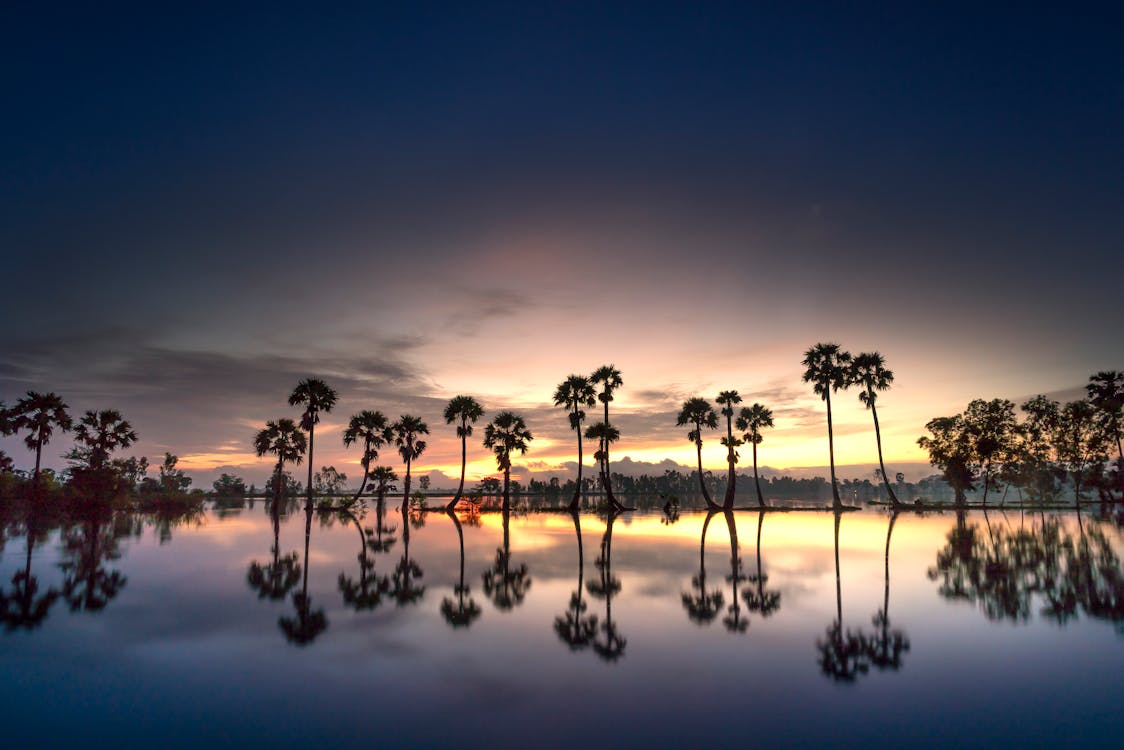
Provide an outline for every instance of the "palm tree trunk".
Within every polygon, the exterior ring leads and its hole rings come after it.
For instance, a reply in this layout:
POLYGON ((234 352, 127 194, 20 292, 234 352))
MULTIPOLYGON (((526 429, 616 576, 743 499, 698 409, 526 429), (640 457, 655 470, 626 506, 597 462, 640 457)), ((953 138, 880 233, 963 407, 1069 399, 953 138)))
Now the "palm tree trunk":
POLYGON ((841 629, 842 621, 841 598, 840 562, 839 561, 839 533, 841 517, 840 513, 836 512, 834 522, 834 551, 836 582, 837 604, 837 621, 841 629))
POLYGON ((732 403, 729 407, 731 413, 727 414, 728 440, 728 482, 724 502, 724 508, 731 509, 733 505, 736 486, 735 459, 735 454, 732 435, 732 403))
POLYGON ((878 452, 879 461, 882 478, 892 505, 897 506, 900 502, 893 490, 889 482, 883 459, 883 454, 880 436, 880 427, 875 404, 871 399, 870 404, 873 417, 876 434, 876 441, 878 452))
MULTIPOLYGON (((701 459, 701 441, 696 441, 698 460, 698 471, 700 486, 703 496, 708 508, 713 509, 719 507, 712 500, 706 487, 703 475, 703 471, 701 459)), ((701 430, 701 426, 697 429, 701 430)))
MULTIPOLYGON (((581 427, 580 422, 577 422, 578 452, 577 481, 575 492, 569 507, 570 511, 576 511, 580 506, 582 488, 583 452, 581 427)), ((575 415, 577 410, 575 407, 575 415)))
POLYGON ((765 504, 763 499, 758 472, 757 453, 757 443, 753 442, 753 449, 754 476, 759 508, 764 508, 765 504))
POLYGON ((984 473, 984 479, 985 483, 984 487, 984 491, 982 499, 982 504, 986 506, 990 483, 991 469, 991 462, 989 461, 984 473))
POLYGON ((842 506, 837 484, 836 478, 833 449, 833 431, 832 416, 830 396, 830 385, 825 390, 825 397, 827 408, 827 414, 829 441, 829 455, 833 503, 833 507, 837 509, 842 506))
POLYGON ((313 502, 313 456, 314 434, 314 424, 310 423, 309 430, 308 457, 308 475, 307 498, 307 506, 311 509, 313 502))
POLYGON ((503 501, 502 508, 504 513, 507 513, 510 509, 509 493, 510 477, 510 469, 505 469, 504 474, 504 480, 503 501))
POLYGON ((34 478, 37 483, 40 475, 42 445, 43 445, 41 436, 36 442, 36 455, 34 473, 34 478))
POLYGON ((365 488, 369 478, 369 460, 367 460, 367 456, 369 455, 370 445, 369 439, 365 441, 364 451, 365 449, 363 466, 364 468, 364 475, 360 486, 352 501, 352 504, 358 502, 365 488))
MULTIPOLYGON (((408 510, 411 473, 411 459, 408 458, 406 464, 407 465, 405 478, 403 488, 404 495, 403 496, 403 507, 404 513, 408 510)), ((406 520, 404 515, 404 521, 406 520)))
POLYGON ((883 625, 884 632, 888 622, 889 573, 890 545, 892 533, 897 517, 897 512, 892 511, 888 527, 884 559, 884 597, 883 616, 884 620, 883 625))
POLYGON ((764 575, 762 567, 761 539, 762 533, 763 523, 765 516, 763 509, 759 514, 757 530, 756 547, 756 555, 757 569, 756 573, 758 581, 758 595, 760 600, 764 601, 764 575))
POLYGON ((456 493, 450 503, 446 506, 446 510, 451 513, 455 508, 462 496, 465 478, 466 466, 466 442, 467 436, 464 431, 466 424, 462 417, 462 467, 459 485, 456 493))

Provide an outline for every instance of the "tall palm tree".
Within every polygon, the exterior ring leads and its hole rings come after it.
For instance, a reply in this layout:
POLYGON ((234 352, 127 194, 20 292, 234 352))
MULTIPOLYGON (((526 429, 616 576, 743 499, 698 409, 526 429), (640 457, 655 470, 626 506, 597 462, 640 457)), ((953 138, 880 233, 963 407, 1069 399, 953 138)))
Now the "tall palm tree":
POLYGON ((471 396, 459 395, 450 400, 444 411, 444 417, 448 425, 459 421, 456 430, 457 436, 462 440, 462 463, 460 480, 456 494, 447 506, 447 511, 452 512, 462 497, 465 479, 467 451, 467 437, 471 436, 473 432, 472 424, 485 414, 482 406, 471 396))
POLYGON ((727 427, 727 436, 722 439, 722 444, 728 448, 728 474, 727 487, 724 502, 724 508, 729 509, 733 507, 735 491, 736 476, 735 465, 738 459, 736 448, 741 444, 741 440, 736 440, 733 435, 733 425, 734 405, 742 401, 741 396, 735 390, 727 390, 721 392, 716 399, 717 403, 722 406, 721 413, 726 417, 727 427))
POLYGON ((711 404, 705 398, 695 397, 685 401, 677 418, 677 425, 683 426, 689 424, 694 425, 694 429, 687 433, 688 439, 695 443, 697 449, 698 463, 698 473, 701 490, 708 508, 714 509, 718 507, 711 498, 705 484, 701 457, 702 439, 702 428, 717 429, 718 425, 717 414, 711 404))
MULTIPOLYGON (((608 429, 611 425, 609 418, 609 403, 614 400, 614 391, 623 386, 622 373, 610 364, 597 368, 590 377, 590 382, 594 385, 600 385, 601 391, 597 396, 604 406, 604 423, 608 429)), ((621 510, 627 509, 613 497, 610 479, 611 473, 609 451, 609 442, 605 441, 602 449, 603 483, 608 501, 614 506, 621 510)))
POLYGON ((586 416, 583 406, 588 407, 594 406, 596 401, 596 393, 590 380, 586 376, 572 374, 557 386, 553 398, 554 405, 565 408, 568 412, 571 429, 577 433, 578 442, 577 480, 574 495, 569 506, 571 512, 579 508, 582 491, 583 454, 582 449, 582 423, 586 416))
POLYGON ((755 484, 759 508, 766 508, 760 485, 758 470, 757 447, 763 440, 762 429, 774 427, 773 412, 759 403, 755 403, 750 407, 742 407, 736 425, 738 429, 744 433, 743 441, 749 443, 753 446, 753 463, 755 484))
POLYGON ((69 431, 72 427, 72 420, 68 412, 68 406, 57 394, 28 391, 26 396, 19 399, 9 412, 10 425, 16 432, 27 431, 25 442, 29 450, 35 451, 35 465, 33 477, 37 482, 40 476, 42 447, 49 442, 56 428, 63 432, 69 431))
POLYGON ((877 393, 889 389, 894 379, 894 373, 886 368, 883 356, 878 351, 856 355, 850 367, 849 384, 860 386, 859 400, 871 411, 873 417, 881 476, 892 505, 897 507, 901 504, 889 482, 883 459, 879 422, 876 407, 877 393))
POLYGON ((1118 449, 1118 458, 1121 472, 1124 473, 1124 448, 1122 448, 1121 421, 1124 421, 1124 373, 1117 371, 1101 371, 1090 377, 1086 388, 1090 402, 1106 418, 1109 437, 1116 441, 1118 449))
POLYGON ((404 414, 390 427, 396 445, 401 456, 406 465, 406 472, 404 482, 403 509, 403 520, 405 521, 408 508, 410 489, 412 462, 423 454, 427 446, 426 442, 418 437, 429 433, 428 426, 418 417, 404 414))
POLYGON ((813 391, 826 402, 828 427, 830 468, 833 499, 833 507, 838 508, 842 506, 835 474, 831 401, 831 393, 847 387, 849 367, 852 359, 850 354, 842 350, 836 343, 819 343, 808 349, 802 362, 806 369, 802 381, 813 383, 813 391))
POLYGON ((522 417, 508 411, 501 411, 485 428, 483 445, 493 451, 496 457, 498 468, 504 472, 503 509, 506 513, 510 508, 509 496, 511 459, 512 452, 517 451, 524 456, 533 437, 522 417))
POLYGON ((74 450, 71 455, 82 459, 90 469, 98 470, 105 467, 112 452, 116 450, 126 448, 136 442, 138 435, 129 422, 123 419, 122 415, 117 410, 103 410, 99 411, 87 410, 75 429, 75 442, 84 447, 74 450))
POLYGON ((346 448, 357 442, 363 442, 364 453, 361 461, 364 471, 362 482, 352 501, 357 503, 365 489, 370 475, 371 463, 378 459, 378 449, 391 440, 387 418, 379 411, 364 410, 351 417, 347 428, 343 434, 343 442, 346 448))
POLYGON ((313 501, 314 427, 320 420, 320 412, 330 413, 337 400, 337 392, 322 380, 314 378, 306 378, 298 383, 290 395, 288 401, 290 406, 305 406, 301 419, 301 426, 308 434, 308 472, 307 503, 310 508, 313 501))
POLYGON ((255 453, 260 457, 264 457, 268 452, 278 456, 275 471, 275 502, 279 502, 284 484, 283 468, 285 463, 301 464, 307 445, 305 436, 297 427, 293 419, 284 418, 274 421, 267 421, 265 428, 257 433, 254 440, 255 453))

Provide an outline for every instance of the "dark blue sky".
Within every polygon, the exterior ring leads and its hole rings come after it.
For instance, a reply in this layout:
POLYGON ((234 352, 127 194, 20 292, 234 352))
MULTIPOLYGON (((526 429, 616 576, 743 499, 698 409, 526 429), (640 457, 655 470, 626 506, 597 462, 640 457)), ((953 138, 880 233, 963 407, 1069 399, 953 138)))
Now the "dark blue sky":
MULTIPOLYGON (((8 400, 29 387, 75 390, 74 400, 129 406, 135 394, 121 375, 143 369, 156 392, 187 410, 238 378, 207 357, 235 357, 248 386, 269 358, 288 357, 282 381, 330 357, 341 373, 380 372, 371 393, 398 402, 419 391, 458 389, 447 375, 486 349, 518 368, 539 345, 534 332, 596 305, 607 359, 642 326, 663 344, 733 328, 746 349, 849 335, 904 352, 914 341, 935 360, 968 359, 965 384, 987 373, 1020 395, 1032 370, 1045 390, 1079 385, 1087 372, 1121 365, 1120 259, 1124 224, 1124 25, 1119 5, 1030 8, 854 4, 795 9, 788 4, 559 4, 548 8, 407 3, 382 9, 312 10, 98 6, 8 11, 3 38, 4 116, 0 123, 0 247, 11 289, 0 302, 0 396, 8 400), (526 316, 538 325, 515 331, 495 323, 526 316)), ((236 435, 216 417, 177 439, 197 446, 210 431, 236 435)))

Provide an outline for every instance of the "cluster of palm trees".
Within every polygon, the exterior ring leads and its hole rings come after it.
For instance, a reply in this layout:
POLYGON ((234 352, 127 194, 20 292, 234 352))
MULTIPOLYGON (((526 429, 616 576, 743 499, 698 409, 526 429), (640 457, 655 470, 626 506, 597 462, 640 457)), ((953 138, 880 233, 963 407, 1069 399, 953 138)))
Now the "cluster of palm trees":
MULTIPOLYGON (((137 441, 139 435, 117 410, 88 410, 75 422, 65 401, 57 393, 29 391, 10 408, 0 402, 0 435, 24 434, 24 443, 35 455, 33 481, 37 485, 41 476, 42 455, 44 447, 50 443, 56 431, 64 433, 74 431, 74 445, 72 450, 65 454, 76 470, 100 471, 111 467, 112 455, 115 451, 129 447, 137 441)), ((11 460, 0 451, 0 470, 12 470, 11 460)))

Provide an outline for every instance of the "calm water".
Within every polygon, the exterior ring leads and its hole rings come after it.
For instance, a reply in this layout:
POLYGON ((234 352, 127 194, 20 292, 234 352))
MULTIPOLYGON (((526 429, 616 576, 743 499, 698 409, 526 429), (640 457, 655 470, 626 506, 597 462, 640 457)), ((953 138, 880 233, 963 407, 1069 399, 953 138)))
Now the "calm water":
POLYGON ((26 530, 12 525, 0 556, 7 630, 0 636, 0 711, 9 747, 290 747, 461 746, 632 747, 752 744, 803 746, 1117 746, 1124 717, 1124 577, 1120 528, 1082 514, 897 515, 886 558, 890 514, 872 508, 835 517, 830 513, 685 513, 673 524, 657 513, 580 517, 581 547, 571 515, 512 515, 506 535, 501 514, 462 517, 464 585, 457 523, 433 512, 416 528, 392 506, 380 525, 373 509, 361 518, 313 516, 306 558, 306 515, 299 509, 275 523, 260 504, 234 512, 211 511, 173 528, 122 515, 45 533, 27 558, 26 530))

